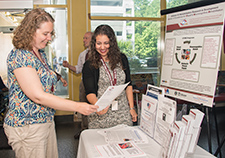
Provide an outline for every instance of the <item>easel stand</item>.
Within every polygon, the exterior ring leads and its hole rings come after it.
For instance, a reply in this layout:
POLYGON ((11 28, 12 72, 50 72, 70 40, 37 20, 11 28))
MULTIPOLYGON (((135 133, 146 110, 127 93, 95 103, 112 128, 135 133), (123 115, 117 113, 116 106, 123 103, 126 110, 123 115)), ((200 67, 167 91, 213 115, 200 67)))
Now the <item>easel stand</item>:
POLYGON ((211 154, 212 152, 212 147, 211 136, 211 132, 210 117, 209 110, 212 110, 213 112, 215 122, 216 132, 218 146, 219 146, 215 154, 213 155, 217 156, 218 154, 219 153, 220 153, 220 157, 222 158, 222 154, 220 149, 222 146, 225 140, 225 135, 222 142, 220 145, 219 131, 217 121, 217 117, 215 107, 215 105, 213 105, 212 109, 211 107, 203 106, 206 118, 207 128, 208 144, 208 149, 211 154))
POLYGON ((221 148, 223 145, 225 141, 225 134, 224 136, 216 151, 214 155, 217 156, 220 151, 220 157, 222 157, 221 154, 221 148))

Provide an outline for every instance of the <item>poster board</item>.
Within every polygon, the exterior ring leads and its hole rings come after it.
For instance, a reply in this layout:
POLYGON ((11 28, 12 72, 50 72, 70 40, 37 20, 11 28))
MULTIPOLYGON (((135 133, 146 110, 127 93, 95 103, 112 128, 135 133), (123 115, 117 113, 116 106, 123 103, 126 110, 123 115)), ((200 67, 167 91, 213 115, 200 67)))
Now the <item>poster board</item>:
POLYGON ((168 13, 166 16, 166 25, 165 44, 162 62, 162 66, 160 86, 165 89, 165 95, 195 103, 207 106, 212 107, 215 92, 217 77, 220 61, 220 57, 223 39, 225 7, 225 2, 219 1, 217 3, 209 4, 204 6, 200 5, 196 7, 191 6, 187 9, 168 13))

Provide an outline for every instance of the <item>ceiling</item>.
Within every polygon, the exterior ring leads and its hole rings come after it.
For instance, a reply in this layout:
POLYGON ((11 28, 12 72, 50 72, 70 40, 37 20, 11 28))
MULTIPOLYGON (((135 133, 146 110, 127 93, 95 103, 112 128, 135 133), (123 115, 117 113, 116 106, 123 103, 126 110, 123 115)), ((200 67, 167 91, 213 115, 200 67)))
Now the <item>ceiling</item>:
POLYGON ((0 27, 3 26, 18 26, 18 25, 24 17, 25 13, 24 11, 19 11, 15 12, 9 11, 11 12, 0 12, 0 27))

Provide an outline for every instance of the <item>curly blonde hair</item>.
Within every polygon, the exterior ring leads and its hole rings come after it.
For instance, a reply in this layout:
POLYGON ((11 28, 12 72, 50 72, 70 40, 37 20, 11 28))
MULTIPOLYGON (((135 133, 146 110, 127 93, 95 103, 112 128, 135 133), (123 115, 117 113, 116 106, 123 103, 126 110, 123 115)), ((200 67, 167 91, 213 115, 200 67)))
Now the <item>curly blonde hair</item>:
MULTIPOLYGON (((51 15, 44 10, 42 9, 36 8, 38 9, 34 9, 27 13, 21 23, 16 29, 13 33, 14 34, 12 42, 15 47, 15 48, 19 49, 32 50, 33 46, 32 47, 33 37, 37 29, 39 29, 41 24, 45 22, 50 22, 54 23, 54 21, 55 21, 51 15)), ((52 40, 54 39, 55 35, 54 29, 52 33, 52 40)))

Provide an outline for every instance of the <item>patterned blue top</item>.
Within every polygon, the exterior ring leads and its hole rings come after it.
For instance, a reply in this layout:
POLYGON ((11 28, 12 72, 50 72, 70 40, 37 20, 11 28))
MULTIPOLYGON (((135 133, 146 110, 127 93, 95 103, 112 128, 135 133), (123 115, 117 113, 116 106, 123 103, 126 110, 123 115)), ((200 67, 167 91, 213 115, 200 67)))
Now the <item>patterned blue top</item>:
MULTIPOLYGON (((23 92, 17 81, 13 71, 18 68, 24 67, 28 67, 33 68, 37 71, 37 75, 38 75, 44 91, 48 93, 52 93, 51 90, 53 84, 54 90, 56 89, 57 75, 50 68, 46 69, 39 59, 31 52, 25 50, 17 49, 13 49, 9 54, 7 59, 8 73, 9 100, 9 109, 6 116, 4 121, 7 125, 15 127, 19 127, 24 126, 28 124, 42 123, 51 122, 53 121, 53 117, 55 113, 55 110, 51 108, 38 104, 29 99, 23 92)), ((46 54, 42 51, 40 52, 43 59, 47 64, 46 54)))

